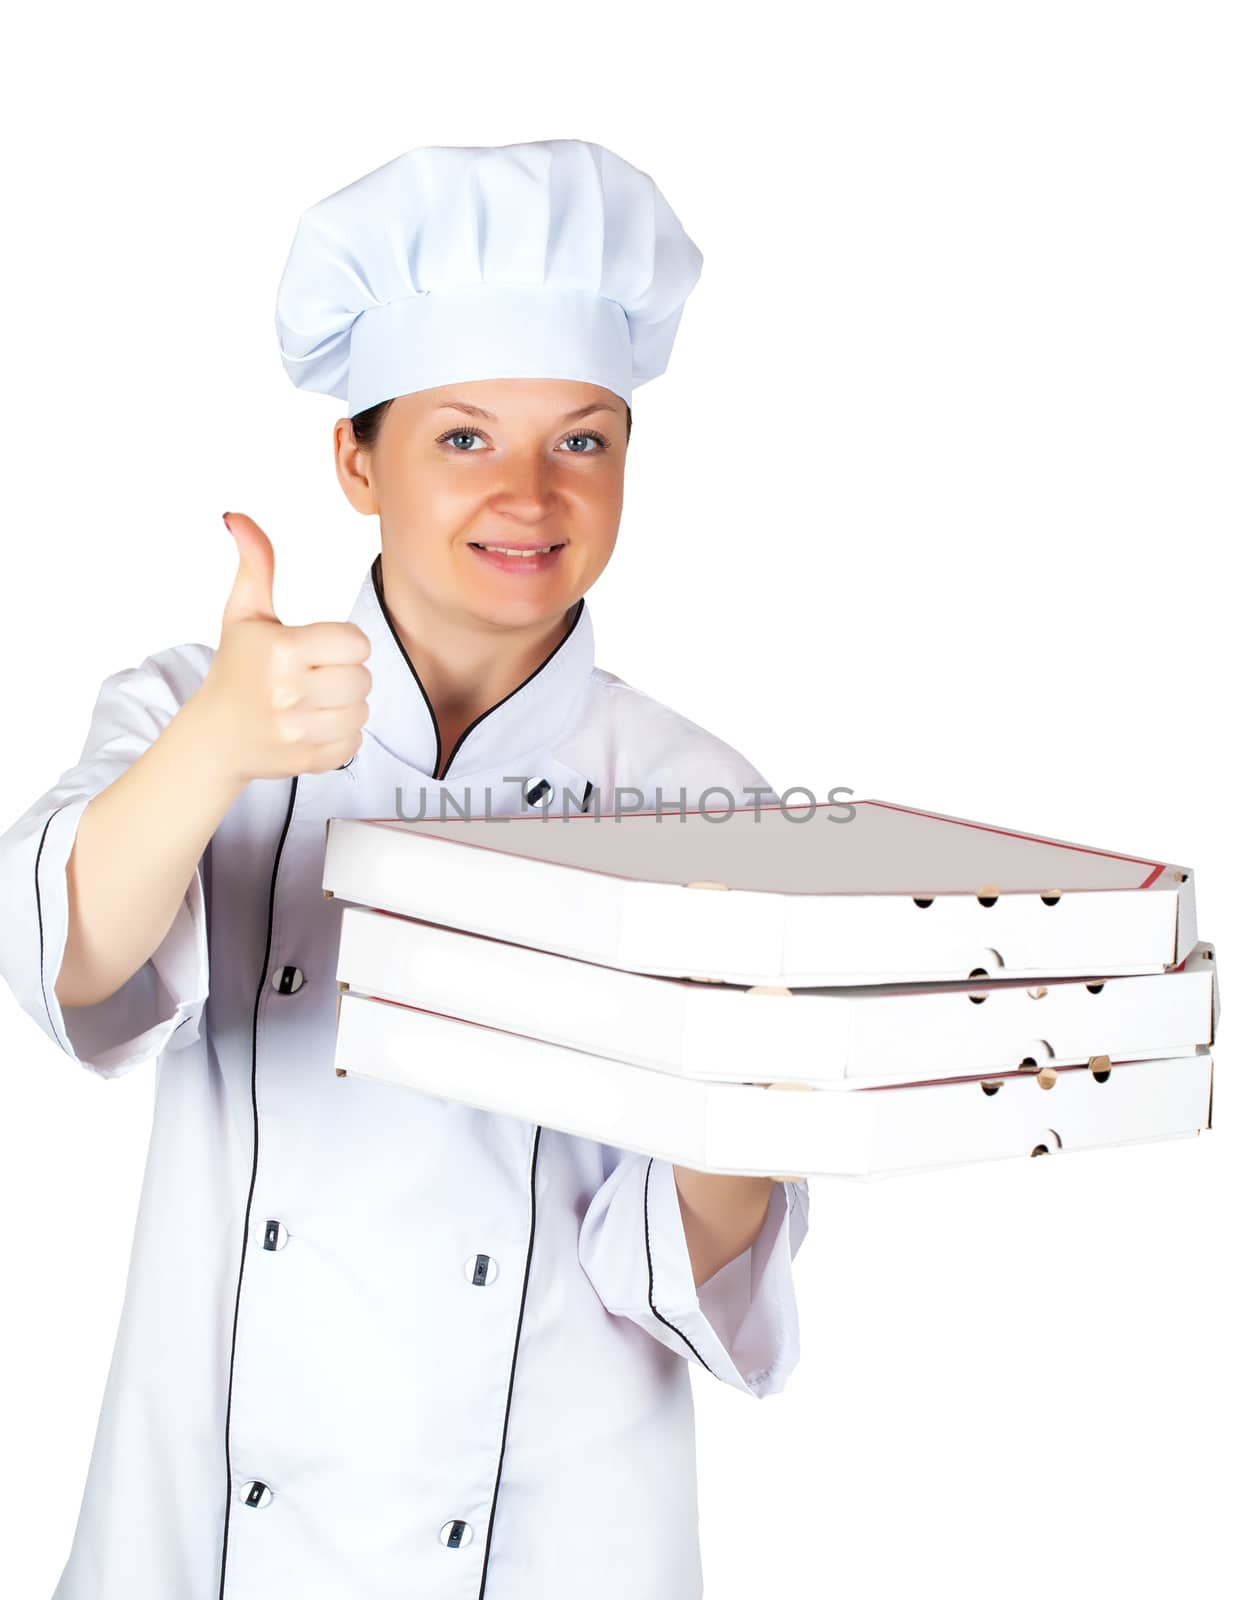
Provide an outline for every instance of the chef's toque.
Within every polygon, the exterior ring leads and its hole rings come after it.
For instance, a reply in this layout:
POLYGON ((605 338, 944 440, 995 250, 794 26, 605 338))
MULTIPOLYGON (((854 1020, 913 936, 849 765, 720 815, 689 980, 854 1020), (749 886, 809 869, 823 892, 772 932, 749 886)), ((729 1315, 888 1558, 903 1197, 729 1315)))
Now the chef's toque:
POLYGON ((665 371, 685 300, 699 277, 703 257, 650 177, 601 145, 571 138, 496 146, 433 146, 411 149, 318 202, 301 214, 277 293, 276 322, 281 358, 294 385, 343 399, 350 416, 397 395, 456 382, 503 377, 573 379, 603 386, 630 404, 632 389, 665 371))

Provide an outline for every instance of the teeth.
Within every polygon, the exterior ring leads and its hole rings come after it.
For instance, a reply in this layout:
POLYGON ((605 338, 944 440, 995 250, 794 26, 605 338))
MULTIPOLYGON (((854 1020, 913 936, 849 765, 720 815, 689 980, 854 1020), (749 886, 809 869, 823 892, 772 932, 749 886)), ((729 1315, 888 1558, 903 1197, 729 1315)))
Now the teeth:
POLYGON ((555 548, 553 545, 526 550, 516 549, 506 547, 483 545, 479 547, 487 550, 512 556, 526 557, 548 552, 555 548))

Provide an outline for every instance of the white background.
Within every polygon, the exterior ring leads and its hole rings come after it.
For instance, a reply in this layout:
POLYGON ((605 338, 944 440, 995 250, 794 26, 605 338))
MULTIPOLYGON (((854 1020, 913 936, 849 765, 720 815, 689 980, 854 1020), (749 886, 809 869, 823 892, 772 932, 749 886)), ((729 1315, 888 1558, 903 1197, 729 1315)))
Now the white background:
MULTIPOLYGON (((1243 1592, 1240 1557, 1240 857, 1238 848, 1242 54, 1235 6, 1190 3, 694 5, 225 5, 207 7, 24 8, 7 30, 4 94, 4 555, 0 626, 4 740, 0 826, 7 826, 77 758, 100 679, 174 642, 215 641, 237 560, 220 511, 246 510, 273 538, 282 619, 344 618, 378 543, 378 524, 351 511, 331 471, 332 400, 293 389, 277 357, 271 303, 299 211, 410 146, 578 137, 604 142, 654 177, 706 258, 665 375, 636 392, 622 535, 591 596, 599 662, 729 740, 775 783, 868 795, 1194 866, 1201 934, 1215 942, 1226 987, 1212 1131, 1192 1139, 872 1183, 812 1181, 812 1229, 797 1264, 804 1356, 786 1391, 758 1404, 695 1373, 707 1600, 790 1594, 893 1600, 944 1589, 962 1600, 1097 1595, 1225 1597, 1243 1592)), ((151 1115, 151 1067, 106 1084, 67 1062, 0 986, 0 1201, 5 1262, 0 1487, 6 1594, 49 1596, 69 1550, 122 1296, 151 1115)))

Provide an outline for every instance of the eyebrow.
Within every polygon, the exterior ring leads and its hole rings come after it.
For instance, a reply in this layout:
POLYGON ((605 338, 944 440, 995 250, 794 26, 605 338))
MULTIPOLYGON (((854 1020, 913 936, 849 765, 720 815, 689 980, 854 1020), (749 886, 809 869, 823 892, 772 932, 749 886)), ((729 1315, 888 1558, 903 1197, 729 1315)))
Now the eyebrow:
MULTIPOLYGON (((468 415, 494 421, 498 420, 496 415, 482 408, 460 401, 444 402, 433 409, 438 410, 453 409, 468 415)), ((608 411, 619 414, 616 407, 603 402, 593 402, 565 414, 560 420, 564 422, 580 419, 596 411, 608 411)))

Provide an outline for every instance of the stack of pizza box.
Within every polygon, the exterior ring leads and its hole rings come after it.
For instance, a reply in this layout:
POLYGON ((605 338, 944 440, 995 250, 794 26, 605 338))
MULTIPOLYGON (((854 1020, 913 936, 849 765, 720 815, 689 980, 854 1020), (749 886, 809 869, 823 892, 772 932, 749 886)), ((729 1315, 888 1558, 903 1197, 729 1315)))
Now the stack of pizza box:
POLYGON ((335 1068, 716 1173, 871 1178, 963 1163, 1189 1136, 1211 1126, 1212 1047, 1219 1006, 1212 946, 1197 940, 1192 872, 1186 868, 873 800, 792 810, 777 804, 738 810, 403 819, 332 818, 327 829, 323 893, 341 902, 335 1068))

